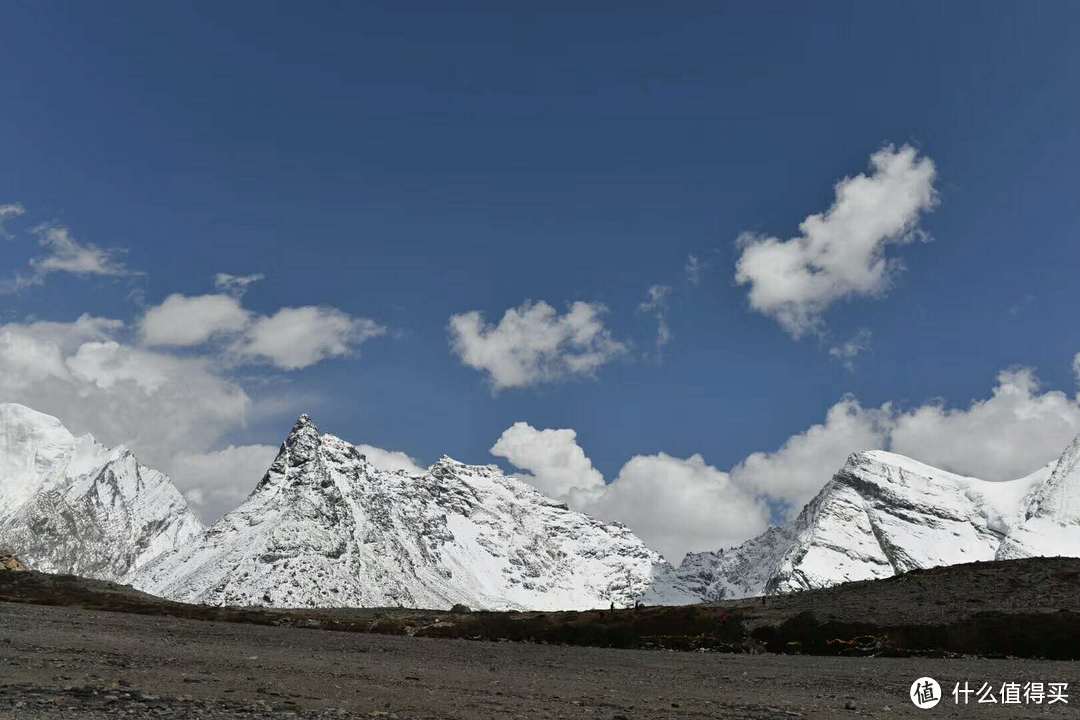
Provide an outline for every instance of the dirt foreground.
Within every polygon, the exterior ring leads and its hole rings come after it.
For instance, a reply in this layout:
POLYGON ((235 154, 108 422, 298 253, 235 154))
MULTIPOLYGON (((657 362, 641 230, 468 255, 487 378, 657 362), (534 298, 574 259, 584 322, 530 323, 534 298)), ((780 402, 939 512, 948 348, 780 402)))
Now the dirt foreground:
POLYGON ((1080 718, 1080 667, 1077 663, 1006 659, 826 657, 628 650, 391 636, 202 621, 0 602, 0 720, 130 718, 453 718, 462 720, 576 718, 615 720, 681 718, 991 717, 1004 718, 1080 718), (1078 696, 1067 705, 955 705, 951 695, 953 683, 966 680, 972 684, 1035 681, 1068 683, 1078 696), (917 710, 907 696, 913 679, 927 674, 938 679, 947 697, 933 710, 917 710))

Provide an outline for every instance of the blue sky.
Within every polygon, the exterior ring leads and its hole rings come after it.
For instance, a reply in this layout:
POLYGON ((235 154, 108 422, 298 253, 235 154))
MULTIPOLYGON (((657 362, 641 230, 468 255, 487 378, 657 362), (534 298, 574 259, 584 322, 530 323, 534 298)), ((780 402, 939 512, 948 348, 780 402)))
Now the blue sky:
MULTIPOLYGON (((215 294, 215 274, 264 274, 241 297, 251 317, 271 317, 282 308, 315 306, 375 322, 386 331, 301 368, 224 358, 232 340, 154 350, 201 362, 252 399, 242 421, 223 421, 179 450, 277 444, 298 411, 309 411, 326 431, 430 462, 442 454, 489 463, 492 444, 516 421, 537 428, 571 428, 592 465, 610 482, 633 456, 689 458, 698 453, 724 476, 754 451, 774 452, 816 424, 848 393, 864 408, 914 415, 936 400, 960 414, 991 398, 1001 370, 1030 367, 1043 384, 1026 392, 1033 403, 1057 389, 1047 425, 1024 429, 1053 443, 1075 431, 1076 280, 1080 251, 1075 172, 1080 154, 1080 11, 1074 3, 918 3, 898 8, 881 3, 682 4, 680 10, 604 5, 440 5, 355 3, 11 4, 0 27, 4 98, 0 115, 0 203, 17 203, 25 212, 8 220, 1 271, 26 278, 30 260, 49 251, 33 227, 66 227, 79 244, 119 250, 123 273, 53 272, 0 296, 0 321, 26 327, 37 319, 71 324, 82 313, 126 323, 106 335, 137 348, 139 319, 170 296, 215 294), (904 264, 878 292, 841 297, 798 339, 749 303, 749 286, 734 281, 742 232, 792 239, 807 216, 828 211, 840 180, 867 172, 870 155, 892 144, 933 162, 935 204, 916 214, 914 226, 932 240, 887 244, 883 254, 904 264), (604 305, 603 330, 620 347, 588 373, 559 372, 524 386, 493 391, 488 373, 466 365, 450 348, 449 317, 477 310, 488 324, 529 300, 546 302, 562 315, 573 301, 604 305), (656 356, 656 315, 639 309, 651 286, 668 286, 665 317, 671 337, 656 356), (854 336, 869 346, 846 362, 828 352, 854 336), (699 283, 685 272, 691 255, 702 264, 699 283)), ((38 394, 10 379, 3 392, 114 442, 140 442, 52 389, 38 394)), ((981 460, 927 448, 924 453, 960 472, 988 471, 981 460)), ((758 495, 773 511, 806 498, 802 491, 758 495)), ((1048 461, 1043 446, 1006 462, 1008 469, 1048 461)), ((1028 437, 1005 421, 994 426, 1001 438, 1028 437)), ((950 445, 971 445, 959 428, 950 445)))

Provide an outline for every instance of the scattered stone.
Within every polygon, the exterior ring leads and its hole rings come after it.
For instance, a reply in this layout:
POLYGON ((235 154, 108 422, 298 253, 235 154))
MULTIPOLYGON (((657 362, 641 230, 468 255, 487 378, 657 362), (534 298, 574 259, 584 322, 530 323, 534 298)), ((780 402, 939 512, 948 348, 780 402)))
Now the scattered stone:
POLYGON ((16 557, 12 552, 0 550, 0 572, 8 571, 15 572, 29 572, 30 568, 16 557))

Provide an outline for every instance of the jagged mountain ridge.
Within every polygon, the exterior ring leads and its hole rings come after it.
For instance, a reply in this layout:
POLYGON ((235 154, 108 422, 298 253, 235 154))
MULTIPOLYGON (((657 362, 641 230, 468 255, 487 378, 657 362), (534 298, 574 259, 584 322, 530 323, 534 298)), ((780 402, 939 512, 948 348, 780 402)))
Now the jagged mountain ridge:
POLYGON ((246 503, 205 532, 167 476, 142 465, 126 448, 107 449, 88 436, 75 437, 56 419, 15 404, 0 404, 0 547, 12 549, 36 569, 133 583, 144 590, 182 600, 220 604, 449 607, 453 603, 492 609, 567 609, 646 603, 681 604, 821 587, 851 580, 882 578, 915 568, 973 561, 1059 555, 1080 556, 1080 437, 1054 463, 1013 482, 988 482, 949 473, 896 454, 878 451, 856 452, 794 520, 728 550, 690 554, 676 570, 622 526, 604 524, 568 509, 492 466, 468 466, 445 457, 421 475, 379 470, 366 461, 357 447, 319 431, 303 417, 246 503))
POLYGON ((198 535, 204 527, 166 475, 140 464, 134 454, 124 447, 109 449, 96 442, 91 435, 75 436, 56 418, 13 403, 0 404, 0 547, 9 548, 34 568, 45 572, 73 574, 120 582, 158 555, 198 535))
POLYGON ((133 579, 138 589, 178 600, 220 605, 317 606, 392 606, 447 608, 457 603, 484 609, 580 609, 630 605, 647 591, 655 573, 667 564, 622 525, 602 523, 546 497, 521 480, 506 476, 495 466, 469 466, 444 457, 422 475, 378 470, 355 446, 319 430, 307 416, 300 417, 267 473, 243 504, 209 528, 198 540, 162 556, 133 579))
POLYGON ((849 581, 884 578, 913 569, 976 561, 1041 556, 1080 556, 1080 437, 1056 461, 1023 478, 1005 482, 992 482, 950 473, 894 453, 874 451, 856 452, 791 523, 773 529, 732 549, 690 554, 677 569, 663 571, 645 601, 659 603, 691 603, 813 589, 849 581))

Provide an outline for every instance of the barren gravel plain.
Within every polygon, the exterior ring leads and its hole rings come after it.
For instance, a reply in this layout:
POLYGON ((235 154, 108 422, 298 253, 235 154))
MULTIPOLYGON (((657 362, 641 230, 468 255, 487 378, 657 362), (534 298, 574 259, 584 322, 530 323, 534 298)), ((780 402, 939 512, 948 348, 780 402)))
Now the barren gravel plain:
POLYGON ((464 720, 574 718, 612 720, 683 718, 782 718, 937 717, 1080 718, 1080 695, 1068 705, 954 705, 950 692, 954 682, 1066 682, 1080 694, 1080 665, 1076 663, 1010 659, 837 657, 630 650, 393 636, 191 620, 25 604, 0 603, 0 719, 37 719, 318 718, 459 719, 464 720), (939 679, 947 698, 933 710, 915 709, 907 696, 912 679, 925 675, 939 679))

